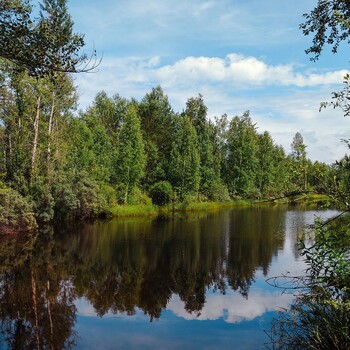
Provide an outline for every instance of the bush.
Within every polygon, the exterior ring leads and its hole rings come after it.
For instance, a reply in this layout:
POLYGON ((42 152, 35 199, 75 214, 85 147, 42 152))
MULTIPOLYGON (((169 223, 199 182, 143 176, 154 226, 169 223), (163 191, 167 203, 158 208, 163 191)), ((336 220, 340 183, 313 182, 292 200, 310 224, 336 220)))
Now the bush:
POLYGON ((55 216, 62 218, 72 218, 83 219, 92 217, 98 214, 98 211, 101 205, 98 193, 99 189, 97 183, 84 172, 83 172, 76 176, 74 180, 70 182, 67 178, 62 178, 53 185, 53 195, 55 202, 55 216))
POLYGON ((173 197, 173 190, 171 184, 167 181, 160 181, 153 185, 150 190, 150 196, 152 200, 153 203, 158 206, 163 206, 170 203, 173 197))
POLYGON ((100 183, 99 185, 98 198, 99 196, 100 205, 99 209, 100 213, 105 213, 105 214, 109 212, 111 208, 117 205, 117 193, 115 189, 111 186, 105 183, 100 183))
POLYGON ((226 185, 219 181, 216 181, 212 183, 209 190, 209 199, 213 201, 217 201, 221 202, 230 201, 230 198, 228 190, 226 185))
POLYGON ((152 204, 152 202, 151 198, 147 196, 148 195, 141 190, 142 189, 136 188, 135 188, 132 193, 129 197, 128 200, 128 204, 133 205, 148 205, 152 204))
POLYGON ((12 230, 29 231, 33 230, 37 228, 37 224, 34 216, 33 209, 26 199, 21 196, 18 192, 12 189, 8 188, 0 188, 0 232, 4 233, 12 230))
POLYGON ((61 218, 65 218, 72 214, 74 210, 78 209, 79 202, 74 192, 72 187, 66 179, 60 179, 60 181, 55 182, 52 189, 55 202, 55 206, 54 209, 55 213, 55 217, 61 218))
POLYGON ((50 191, 44 183, 38 181, 33 184, 31 188, 31 199, 33 203, 32 205, 33 207, 36 219, 40 223, 49 223, 54 217, 54 208, 55 204, 54 199, 50 191))

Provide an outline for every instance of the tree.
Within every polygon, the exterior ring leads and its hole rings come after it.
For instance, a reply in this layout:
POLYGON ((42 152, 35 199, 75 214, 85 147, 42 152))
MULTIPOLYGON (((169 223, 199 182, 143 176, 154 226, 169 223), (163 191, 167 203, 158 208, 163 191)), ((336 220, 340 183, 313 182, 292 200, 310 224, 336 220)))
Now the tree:
POLYGON ((270 190, 273 183, 274 177, 274 168, 276 167, 275 156, 275 147, 272 139, 269 133, 266 131, 262 134, 258 135, 258 146, 259 144, 258 153, 258 158, 257 181, 259 191, 262 196, 266 195, 268 190, 270 190))
POLYGON ((296 184, 298 184, 299 188, 306 190, 307 188, 307 177, 308 171, 306 154, 306 147, 307 147, 304 143, 301 133, 297 132, 294 137, 291 145, 292 153, 291 152, 292 160, 292 164, 294 179, 293 179, 296 184))
POLYGON ((85 43, 82 35, 73 33, 73 23, 68 13, 67 4, 67 0, 44 0, 40 5, 40 14, 38 19, 34 20, 32 17, 32 7, 28 0, 18 0, 14 1, 4 0, 0 6, 0 57, 4 58, 12 62, 20 69, 24 69, 28 71, 29 75, 39 77, 51 75, 55 72, 66 72, 73 73, 91 70, 96 67, 98 61, 93 62, 92 58, 97 56, 94 52, 90 59, 84 54, 79 53, 85 43))
POLYGON ((146 175, 144 181, 144 186, 148 188, 158 181, 165 180, 169 170, 169 164, 170 154, 174 137, 174 113, 167 97, 160 86, 152 89, 151 92, 147 93, 138 105, 138 114, 141 120, 142 134, 145 141, 145 149, 147 156, 146 175))
POLYGON ((258 163, 257 153, 258 151, 258 142, 256 128, 250 117, 249 112, 245 112, 241 118, 237 116, 232 119, 229 126, 227 140, 227 149, 225 175, 225 180, 231 195, 236 195, 246 197, 252 196, 256 191, 256 179, 258 163))
POLYGON ((208 197, 211 198, 213 182, 218 181, 219 175, 215 172, 214 151, 214 147, 211 135, 213 131, 207 119, 207 108, 204 103, 203 97, 200 93, 198 97, 188 99, 186 103, 186 108, 183 114, 189 117, 196 131, 198 140, 198 148, 200 159, 200 176, 201 180, 200 185, 200 191, 208 197))
POLYGON ((144 173, 146 158, 144 147, 144 142, 142 137, 141 126, 135 107, 130 105, 122 123, 119 135, 118 152, 116 163, 116 175, 123 193, 122 199, 124 203, 127 203, 129 195, 139 183, 144 173))
POLYGON ((179 116, 176 135, 171 154, 170 163, 170 168, 171 180, 173 187, 178 194, 181 200, 183 200, 187 194, 197 194, 200 182, 200 158, 197 143, 198 141, 196 131, 188 116, 179 116))
POLYGON ((309 13, 304 13, 305 22, 299 25, 305 35, 314 34, 311 47, 306 50, 306 53, 315 55, 310 60, 317 60, 321 54, 321 53, 326 43, 332 46, 332 52, 336 53, 340 43, 346 40, 350 43, 349 35, 350 37, 350 2, 347 0, 318 0, 316 7, 309 13))

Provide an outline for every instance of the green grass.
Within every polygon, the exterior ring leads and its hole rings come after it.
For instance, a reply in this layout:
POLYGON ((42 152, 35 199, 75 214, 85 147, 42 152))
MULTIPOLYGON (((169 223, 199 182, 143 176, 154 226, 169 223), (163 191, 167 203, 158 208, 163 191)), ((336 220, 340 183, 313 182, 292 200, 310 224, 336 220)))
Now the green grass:
POLYGON ((127 217, 148 216, 154 216, 158 215, 158 208, 151 204, 143 204, 139 205, 118 205, 111 208, 110 209, 110 213, 112 217, 127 217))
POLYGON ((226 207, 243 206, 247 206, 251 205, 251 201, 239 200, 240 201, 226 202, 190 202, 176 203, 175 205, 171 205, 159 207, 152 205, 118 205, 110 208, 109 212, 111 217, 130 217, 147 216, 168 215, 174 212, 191 212, 208 211, 215 210, 226 207))
POLYGON ((174 212, 192 212, 209 211, 227 207, 243 207, 259 205, 284 204, 293 203, 299 203, 308 205, 323 202, 330 202, 329 197, 325 195, 310 194, 306 195, 301 195, 293 197, 279 199, 275 201, 264 201, 242 200, 238 200, 226 202, 187 202, 177 203, 173 205, 168 205, 161 208, 151 204, 129 205, 118 205, 110 208, 110 215, 113 217, 133 217, 146 216, 169 215, 174 212))

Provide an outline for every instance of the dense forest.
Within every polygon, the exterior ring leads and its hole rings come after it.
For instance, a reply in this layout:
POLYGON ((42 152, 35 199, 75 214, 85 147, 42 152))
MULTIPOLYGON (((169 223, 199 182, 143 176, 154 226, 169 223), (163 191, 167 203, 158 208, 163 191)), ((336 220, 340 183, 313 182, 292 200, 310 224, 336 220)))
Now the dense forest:
POLYGON ((209 118, 203 96, 189 97, 182 112, 174 111, 161 87, 155 87, 139 101, 125 98, 118 94, 109 97, 104 91, 98 93, 86 111, 77 111, 78 99, 72 76, 75 72, 82 74, 96 67, 97 62, 79 53, 84 44, 83 37, 72 32, 73 23, 68 13, 66 1, 46 1, 42 3, 39 17, 33 21, 29 2, 5 2, 2 9, 0 60, 0 223, 3 228, 14 225, 18 228, 33 227, 38 223, 51 221, 58 218, 86 218, 109 212, 114 205, 143 204, 165 205, 171 203, 201 201, 228 201, 238 199, 265 199, 282 197, 294 192, 311 191, 322 192, 325 184, 335 178, 342 179, 342 162, 333 167, 307 159, 307 148, 300 133, 296 132, 289 151, 275 144, 269 132, 260 132, 247 110, 240 116, 221 116, 209 118))
POLYGON ((1 123, 0 134, 2 195, 11 194, 10 204, 17 205, 21 202, 31 205, 38 221, 50 221, 55 217, 67 217, 84 218, 104 212, 116 204, 147 204, 152 200, 155 205, 165 205, 172 201, 225 201, 241 198, 255 199, 280 197, 294 191, 311 190, 322 191, 320 176, 326 177, 330 170, 327 165, 307 159, 306 146, 300 133, 295 133, 290 154, 286 154, 282 147, 275 144, 267 131, 259 133, 248 112, 232 118, 224 115, 212 122, 207 115, 207 108, 201 95, 188 99, 185 109, 180 113, 175 113, 160 86, 154 88, 140 101, 126 99, 117 94, 111 97, 104 92, 99 93, 89 108, 85 112, 73 113, 77 102, 72 79, 63 73, 53 81, 49 79, 36 80, 24 72, 17 72, 3 62, 2 69, 2 82, 1 123))

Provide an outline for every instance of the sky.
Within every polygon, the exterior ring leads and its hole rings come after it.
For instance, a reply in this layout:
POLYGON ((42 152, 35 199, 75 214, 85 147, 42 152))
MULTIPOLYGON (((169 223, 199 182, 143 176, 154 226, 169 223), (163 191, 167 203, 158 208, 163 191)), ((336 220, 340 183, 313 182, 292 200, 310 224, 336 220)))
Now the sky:
POLYGON ((341 110, 335 110, 330 107, 319 112, 320 102, 331 101, 331 92, 341 90, 343 77, 349 67, 348 45, 343 44, 336 55, 331 53, 331 48, 327 46, 318 61, 312 62, 305 51, 311 44, 312 38, 304 36, 298 25, 304 21, 302 15, 315 7, 317 0, 172 0, 98 0, 70 0, 68 4, 70 13, 74 22, 74 31, 85 35, 85 52, 89 55, 95 48, 102 61, 96 72, 74 76, 79 96, 79 109, 84 110, 93 103, 95 95, 104 89, 110 96, 117 94, 126 98, 135 98, 140 101, 152 88, 161 85, 175 112, 181 112, 185 107, 187 99, 201 94, 208 109, 208 117, 212 119, 225 113, 231 118, 248 110, 260 133, 269 131, 276 144, 283 146, 288 154, 291 150, 291 143, 296 132, 301 132, 306 145, 309 158, 331 164, 348 152, 347 145, 340 140, 350 137, 350 119, 344 117, 341 110))

